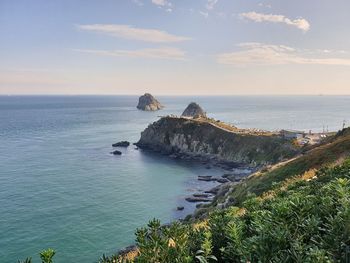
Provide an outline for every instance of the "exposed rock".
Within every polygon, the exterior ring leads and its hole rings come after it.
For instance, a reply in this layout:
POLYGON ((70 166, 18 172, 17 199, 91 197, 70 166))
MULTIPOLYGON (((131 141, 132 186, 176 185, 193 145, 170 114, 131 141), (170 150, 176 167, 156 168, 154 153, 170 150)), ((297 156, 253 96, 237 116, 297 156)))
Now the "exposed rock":
POLYGON ((130 144, 130 142, 126 141, 121 141, 119 142, 118 142, 114 144, 111 145, 114 147, 128 147, 130 144))
POLYGON ((111 154, 116 155, 122 155, 122 152, 117 150, 116 150, 112 152, 111 153, 111 154))
POLYGON ((198 197, 207 198, 209 197, 209 194, 205 193, 197 193, 193 194, 194 197, 198 197))
POLYGON ((219 183, 225 183, 229 182, 229 180, 225 178, 216 177, 208 176, 198 176, 198 180, 201 181, 205 181, 209 182, 211 181, 215 181, 219 183))
POLYGON ((214 125, 208 121, 199 121, 192 119, 176 118, 170 117, 164 117, 150 125, 141 133, 141 137, 137 145, 140 149, 145 149, 168 154, 176 154, 181 157, 186 156, 198 161, 203 162, 207 161, 211 163, 220 162, 226 165, 235 166, 239 164, 249 167, 257 167, 260 165, 273 164, 284 159, 288 159, 296 155, 300 149, 289 140, 286 140, 277 135, 261 135, 228 131, 214 125))
POLYGON ((133 253, 138 254, 138 250, 139 251, 137 246, 136 245, 132 245, 127 247, 126 247, 118 251, 117 255, 121 256, 122 257, 128 257, 126 256, 130 253, 133 253))
POLYGON ((143 110, 146 111, 156 111, 161 109, 165 107, 164 106, 160 104, 160 102, 154 98, 151 94, 147 93, 144 94, 144 95, 139 98, 139 103, 138 101, 137 109, 143 110))
POLYGON ((225 174, 221 177, 227 179, 233 182, 236 181, 236 178, 241 178, 239 177, 235 174, 225 174))
POLYGON ((229 182, 229 180, 225 178, 216 178, 216 180, 217 182, 223 184, 221 183, 225 183, 229 182))
POLYGON ((205 193, 212 194, 216 195, 219 191, 221 187, 221 185, 217 186, 209 190, 205 191, 205 193))
POLYGON ((178 205, 177 210, 180 211, 184 210, 184 207, 183 206, 179 206, 178 205))
POLYGON ((191 103, 190 103, 184 111, 181 116, 183 117, 198 118, 206 118, 206 113, 204 111, 197 103, 193 102, 191 103))
POLYGON ((212 181, 216 181, 214 180, 216 179, 211 176, 198 176, 198 180, 201 181, 209 181, 207 182, 212 181))
POLYGON ((197 197, 187 197, 185 200, 188 202, 211 202, 212 200, 211 198, 197 197))

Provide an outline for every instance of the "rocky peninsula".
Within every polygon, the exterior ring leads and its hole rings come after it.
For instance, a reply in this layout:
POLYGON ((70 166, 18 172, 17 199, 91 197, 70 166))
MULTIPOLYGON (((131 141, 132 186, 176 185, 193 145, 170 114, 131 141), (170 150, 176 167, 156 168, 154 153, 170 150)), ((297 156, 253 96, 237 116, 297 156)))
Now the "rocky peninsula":
MULTIPOLYGON (((159 152, 170 155, 173 157, 197 159, 203 162, 228 163, 241 165, 253 168, 276 163, 294 156, 299 152, 300 148, 294 145, 292 141, 284 138, 277 133, 240 129, 228 124, 208 118, 203 115, 204 111, 198 113, 198 107, 195 107, 195 111, 191 111, 190 118, 187 114, 181 117, 166 116, 151 124, 141 133, 141 138, 136 144, 139 148, 159 152)), ((192 104, 191 108, 194 109, 192 104)))
POLYGON ((138 101, 137 109, 145 111, 156 111, 161 109, 165 107, 154 97, 150 94, 149 93, 145 93, 144 95, 139 98, 139 103, 138 101))

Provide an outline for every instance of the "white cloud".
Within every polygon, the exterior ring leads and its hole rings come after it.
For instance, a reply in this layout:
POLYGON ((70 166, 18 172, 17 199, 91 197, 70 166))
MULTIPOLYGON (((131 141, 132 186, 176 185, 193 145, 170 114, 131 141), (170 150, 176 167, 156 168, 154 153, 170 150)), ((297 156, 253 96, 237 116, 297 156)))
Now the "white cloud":
POLYGON ((161 43, 180 42, 192 39, 188 37, 186 37, 173 35, 166 32, 154 29, 150 29, 136 28, 129 25, 109 24, 92 24, 88 25, 77 25, 78 29, 93 32, 106 34, 111 36, 118 37, 126 39, 137 40, 148 42, 161 43))
POLYGON ((259 43, 244 43, 239 45, 241 50, 229 53, 222 53, 217 56, 217 62, 221 64, 225 64, 238 66, 261 65, 274 65, 293 64, 316 65, 335 65, 350 66, 350 57, 330 57, 329 54, 321 51, 315 52, 316 51, 300 50, 282 45, 271 45, 259 43), (317 57, 314 57, 316 53, 317 57))
POLYGON ((216 4, 217 4, 218 0, 207 0, 206 7, 207 10, 212 10, 216 4))
POLYGON ((132 0, 132 2, 139 6, 143 6, 145 4, 140 0, 132 0))
POLYGON ((167 5, 167 1, 165 0, 152 0, 152 3, 159 6, 166 6, 167 5))
POLYGON ((208 12, 200 11, 199 10, 200 15, 205 16, 203 17, 208 18, 209 14, 208 12))
POLYGON ((185 52, 181 49, 169 47, 162 48, 154 48, 134 50, 101 50, 79 49, 75 49, 75 51, 92 54, 104 56, 121 57, 142 58, 153 59, 157 59, 180 60, 185 60, 185 52))
POLYGON ((261 7, 270 8, 271 10, 272 6, 273 5, 269 4, 259 3, 258 6, 261 7))
POLYGON ((245 13, 240 13, 240 18, 244 19, 248 19, 257 22, 266 22, 279 23, 283 23, 287 25, 293 26, 297 28, 302 30, 303 32, 307 32, 310 28, 310 23, 305 19, 301 18, 295 19, 293 20, 289 18, 282 15, 265 14, 254 12, 249 12, 245 13))
POLYGON ((171 12, 172 10, 172 5, 173 7, 172 3, 166 0, 152 0, 152 3, 160 8, 166 8, 167 13, 168 12, 171 12))

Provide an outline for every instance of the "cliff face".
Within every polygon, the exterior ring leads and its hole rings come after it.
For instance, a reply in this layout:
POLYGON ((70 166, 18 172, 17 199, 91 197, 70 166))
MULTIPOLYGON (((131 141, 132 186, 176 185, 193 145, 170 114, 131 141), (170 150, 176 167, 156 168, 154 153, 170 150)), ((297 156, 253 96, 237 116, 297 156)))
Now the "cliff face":
POLYGON ((146 111, 156 111, 162 109, 164 106, 161 105, 159 101, 154 98, 151 94, 147 93, 144 94, 144 95, 139 98, 139 103, 138 101, 137 109, 143 110, 146 111))
POLYGON ((169 154, 175 153, 193 156, 201 156, 202 159, 215 159, 219 161, 228 161, 248 165, 253 167, 264 164, 271 164, 293 156, 297 154, 298 150, 292 143, 276 135, 268 135, 244 134, 228 131, 215 126, 209 122, 192 120, 183 118, 164 117, 152 124, 141 133, 141 137, 137 145, 141 148, 157 151, 169 154))

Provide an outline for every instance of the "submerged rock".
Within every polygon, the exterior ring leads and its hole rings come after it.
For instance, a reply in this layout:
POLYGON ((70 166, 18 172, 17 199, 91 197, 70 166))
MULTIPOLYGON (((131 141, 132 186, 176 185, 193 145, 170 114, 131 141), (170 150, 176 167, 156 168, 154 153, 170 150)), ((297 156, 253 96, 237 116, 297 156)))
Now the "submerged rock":
POLYGON ((197 103, 193 102, 191 103, 190 103, 184 111, 181 116, 183 117, 198 118, 206 118, 206 113, 204 111, 197 103))
POLYGON ((118 142, 114 144, 111 145, 114 147, 128 147, 130 144, 130 142, 126 141, 121 141, 119 142, 118 142))
POLYGON ((164 106, 160 104, 160 102, 154 98, 151 94, 147 93, 144 94, 144 95, 139 98, 139 103, 138 101, 137 109, 139 109, 145 111, 156 111, 161 109, 165 107, 164 106))
POLYGON ((116 150, 112 152, 111 153, 111 154, 116 155, 122 155, 122 152, 117 150, 116 150))

